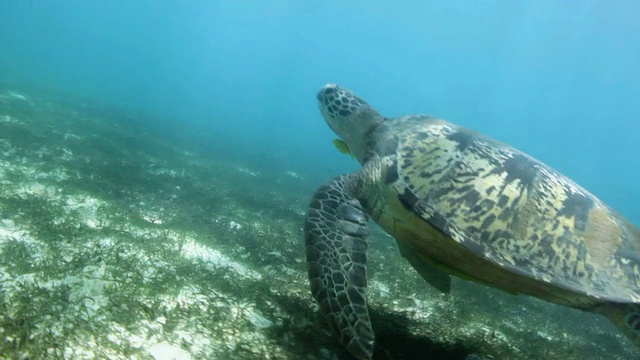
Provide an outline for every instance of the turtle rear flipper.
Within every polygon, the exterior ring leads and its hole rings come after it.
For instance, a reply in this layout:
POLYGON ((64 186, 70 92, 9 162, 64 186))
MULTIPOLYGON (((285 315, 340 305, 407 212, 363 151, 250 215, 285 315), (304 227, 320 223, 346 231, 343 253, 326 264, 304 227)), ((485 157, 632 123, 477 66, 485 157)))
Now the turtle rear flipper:
POLYGON ((374 347, 374 336, 366 303, 365 294, 367 283, 366 265, 367 235, 367 216, 355 196, 359 174, 352 174, 334 178, 320 187, 315 193, 309 205, 304 228, 309 277, 312 294, 320 306, 322 313, 329 323, 332 329, 349 352, 359 359, 371 359, 374 347))
POLYGON ((445 272, 438 269, 432 264, 418 253, 416 250, 406 243, 398 242, 399 249, 402 256, 409 261, 412 266, 422 277, 426 281, 431 285, 442 293, 449 294, 451 287, 451 276, 445 272))
POLYGON ((640 304, 632 304, 608 303, 598 309, 598 312, 602 313, 637 346, 640 347, 640 304))

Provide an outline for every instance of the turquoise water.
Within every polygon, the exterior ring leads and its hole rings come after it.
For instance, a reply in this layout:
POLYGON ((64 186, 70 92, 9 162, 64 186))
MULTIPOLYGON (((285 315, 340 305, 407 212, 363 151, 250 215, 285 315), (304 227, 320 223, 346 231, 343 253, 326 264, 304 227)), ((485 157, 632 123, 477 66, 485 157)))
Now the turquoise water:
MULTIPOLYGON (((277 307, 302 329, 290 343, 283 354, 292 354, 303 343, 326 329, 317 323, 310 329, 299 322, 316 320, 308 293, 300 228, 306 203, 314 188, 330 177, 357 169, 359 164, 334 150, 331 142, 335 137, 318 112, 315 95, 321 86, 332 81, 353 90, 387 117, 419 112, 447 119, 520 148, 574 179, 636 224, 640 224, 640 142, 640 41, 640 3, 629 1, 437 1, 406 1, 402 6, 380 1, 324 2, 280 1, 62 1, 1 3, 0 10, 0 136, 1 164, 16 166, 0 173, 3 184, 0 203, 0 238, 24 226, 38 242, 38 234, 68 234, 69 229, 40 229, 28 212, 12 215, 16 205, 35 197, 40 201, 54 202, 52 220, 67 211, 69 199, 80 195, 101 201, 114 221, 131 221, 136 226, 167 226, 164 230, 213 238, 199 242, 266 276, 293 279, 281 290, 289 297, 277 307), (23 181, 56 167, 62 174, 24 186, 23 181), (269 274, 274 258, 287 266, 269 274), (253 245, 262 254, 244 257, 253 245), (57 185, 61 194, 41 190, 57 185), (134 175, 134 170, 144 167, 146 173, 134 175), (149 213, 164 220, 158 225, 149 213), (241 247, 223 248, 228 242, 241 247)), ((499 313, 480 318, 467 314, 493 310, 494 292, 488 292, 461 314, 442 305, 443 318, 435 321, 447 328, 449 314, 461 323, 489 323, 523 349, 528 339, 508 325, 498 327, 499 313)), ((582 320, 604 329, 588 333, 574 354, 589 354, 589 343, 606 334, 595 359, 611 354, 622 360, 628 352, 612 353, 620 341, 605 320, 583 320, 570 312, 571 325, 566 336, 576 342, 582 320)), ((420 288, 384 290, 403 271, 413 277, 411 270, 393 262, 388 274, 374 269, 374 307, 379 324, 387 304, 420 288)), ((536 340, 550 338, 555 350, 528 353, 566 359, 571 349, 562 346, 562 326, 541 329, 535 326, 536 340)), ((533 303, 529 321, 542 328, 545 314, 558 319, 565 310, 533 303)), ((392 264, 385 255, 396 251, 383 234, 375 233, 375 264, 392 264)), ((263 315, 280 313, 238 290, 224 289, 231 298, 246 300, 263 315)), ((45 267, 3 260, 8 275, 22 276, 45 267)), ((90 225, 85 236, 100 245, 103 234, 90 225)), ((276 304, 274 291, 255 285, 261 296, 276 304)), ((37 350, 5 340, 0 350, 19 349, 37 350)), ((141 254, 156 259, 159 250, 141 245, 141 254)), ((317 346, 339 352, 329 336, 317 346)), ((474 348, 514 355, 498 345, 474 348)), ((521 307, 501 298, 511 315, 521 307)), ((267 349, 255 356, 286 356, 267 349)), ((177 281, 166 293, 179 292, 183 284, 177 281)), ((59 264, 58 274, 74 273, 64 264, 59 264)), ((12 255, 15 247, 3 249, 3 257, 12 255)), ((122 230, 134 239, 138 230, 122 230)), ((485 288, 471 288, 460 294, 470 294, 485 288)), ((322 359, 324 351, 308 350, 322 359)), ((233 310, 225 321, 234 324, 233 310)), ((187 316, 166 313, 167 319, 187 316)), ((451 338, 467 339, 457 331, 451 338)), ((10 316, 0 322, 6 329, 10 316)))
POLYGON ((185 128, 195 123, 209 125, 209 131, 255 152, 268 152, 298 167, 311 172, 318 169, 324 176, 352 168, 350 161, 337 157, 328 142, 334 137, 316 112, 315 93, 321 85, 331 81, 351 88, 388 116, 417 112, 432 114, 483 132, 522 149, 572 177, 638 224, 640 198, 638 149, 640 80, 640 42, 634 41, 640 33, 639 4, 633 1, 530 2, 514 1, 417 1, 395 6, 381 1, 331 2, 318 3, 291 1, 247 2, 219 1, 213 2, 143 1, 114 1, 7 2, 1 5, 0 18, 0 74, 5 80, 36 83, 139 108, 175 119, 185 128))

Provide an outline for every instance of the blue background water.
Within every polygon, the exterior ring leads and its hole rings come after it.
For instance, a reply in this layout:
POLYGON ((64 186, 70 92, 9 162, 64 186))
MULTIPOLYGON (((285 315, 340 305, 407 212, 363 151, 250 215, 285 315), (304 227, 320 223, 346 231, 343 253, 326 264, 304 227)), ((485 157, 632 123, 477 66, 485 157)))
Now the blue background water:
POLYGON ((3 1, 0 7, 0 80, 18 83, 34 83, 134 107, 175 120, 180 127, 207 128, 213 141, 226 143, 229 152, 259 158, 266 155, 316 181, 357 168, 355 162, 337 153, 329 143, 334 137, 318 113, 314 95, 323 84, 334 81, 355 91, 386 116, 423 112, 453 121, 511 144, 557 168, 622 212, 635 223, 640 225, 640 100, 640 3, 636 1, 408 1, 396 6, 387 1, 167 1, 141 0, 133 1, 3 1))

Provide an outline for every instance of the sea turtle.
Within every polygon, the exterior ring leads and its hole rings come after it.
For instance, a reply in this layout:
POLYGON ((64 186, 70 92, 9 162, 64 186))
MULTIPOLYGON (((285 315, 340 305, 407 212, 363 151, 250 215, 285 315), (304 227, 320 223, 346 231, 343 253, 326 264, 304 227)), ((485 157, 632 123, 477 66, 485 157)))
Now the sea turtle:
POLYGON ((371 359, 374 348, 374 337, 365 297, 367 282, 367 221, 370 216, 389 234, 395 238, 401 253, 426 281, 445 292, 449 290, 451 274, 501 289, 514 294, 527 294, 555 303, 606 315, 635 344, 640 346, 640 230, 586 190, 543 163, 512 147, 446 121, 421 114, 384 118, 366 102, 348 90, 334 84, 327 84, 317 94, 320 110, 327 123, 340 138, 339 143, 361 163, 362 170, 336 177, 319 187, 311 200, 305 220, 304 233, 311 291, 328 323, 342 344, 358 359, 371 359))

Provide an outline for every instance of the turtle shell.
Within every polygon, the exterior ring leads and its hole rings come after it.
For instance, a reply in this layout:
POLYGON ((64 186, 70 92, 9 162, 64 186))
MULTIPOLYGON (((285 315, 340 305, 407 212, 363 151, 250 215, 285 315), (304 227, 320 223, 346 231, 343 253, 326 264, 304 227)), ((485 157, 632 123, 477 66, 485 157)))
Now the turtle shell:
POLYGON ((593 195, 550 167, 514 148, 447 122, 422 115, 410 115, 386 121, 371 134, 369 140, 370 153, 381 160, 380 197, 369 205, 373 216, 383 228, 405 246, 409 245, 425 261, 456 275, 497 287, 512 293, 524 293, 562 304, 584 308, 608 301, 624 303, 640 302, 640 230, 593 195))

